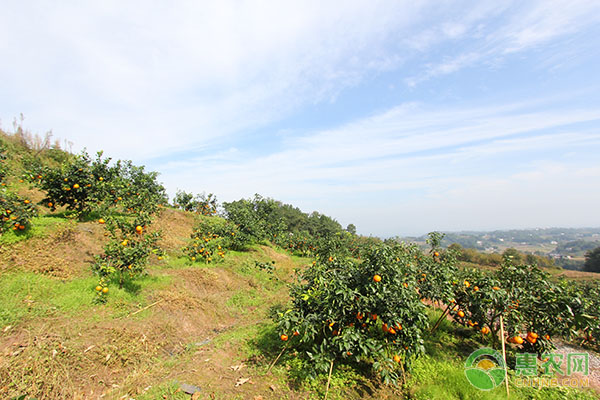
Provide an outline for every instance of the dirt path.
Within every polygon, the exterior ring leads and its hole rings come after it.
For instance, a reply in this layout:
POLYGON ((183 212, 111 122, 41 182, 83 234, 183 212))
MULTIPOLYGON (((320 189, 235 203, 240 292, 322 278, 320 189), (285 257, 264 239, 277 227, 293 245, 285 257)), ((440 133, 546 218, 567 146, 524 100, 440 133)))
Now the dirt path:
POLYGON ((567 355, 570 353, 588 353, 589 357, 589 374, 585 376, 581 374, 574 374, 570 377, 581 379, 589 378, 589 387, 600 394, 600 354, 569 343, 558 341, 555 343, 556 347, 554 353, 563 355, 563 367, 566 371, 566 365, 567 355))

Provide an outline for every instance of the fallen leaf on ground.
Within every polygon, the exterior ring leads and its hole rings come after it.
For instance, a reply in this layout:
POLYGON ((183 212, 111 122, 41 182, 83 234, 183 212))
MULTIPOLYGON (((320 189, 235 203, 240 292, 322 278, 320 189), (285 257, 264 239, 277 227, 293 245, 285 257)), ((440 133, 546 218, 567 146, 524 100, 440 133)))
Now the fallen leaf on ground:
POLYGON ((242 362, 242 364, 231 366, 229 367, 234 371, 238 371, 242 369, 245 366, 242 362))
POLYGON ((242 385, 246 383, 251 379, 249 378, 239 378, 235 385, 235 387, 241 386, 242 385))

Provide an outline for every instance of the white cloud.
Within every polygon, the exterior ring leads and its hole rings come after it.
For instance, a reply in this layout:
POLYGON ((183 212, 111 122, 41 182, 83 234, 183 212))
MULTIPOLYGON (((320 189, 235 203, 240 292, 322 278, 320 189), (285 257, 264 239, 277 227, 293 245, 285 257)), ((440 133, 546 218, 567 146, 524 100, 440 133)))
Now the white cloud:
POLYGON ((314 128, 299 134, 297 130, 277 136, 274 123, 301 110, 336 101, 350 89, 367 86, 385 73, 395 77, 384 85, 389 88, 404 80, 415 94, 421 82, 436 80, 473 66, 494 65, 512 57, 524 57, 534 50, 544 53, 548 69, 598 46, 574 42, 573 35, 586 33, 600 20, 600 3, 583 1, 489 2, 390 1, 329 3, 320 1, 272 2, 144 2, 17 2, 3 5, 0 21, 0 94, 0 114, 5 123, 24 111, 27 127, 40 133, 52 128, 56 134, 92 151, 104 149, 108 155, 147 164, 161 171, 170 190, 213 191, 226 201, 257 192, 340 217, 343 222, 355 222, 363 232, 379 233, 392 217, 411 226, 455 226, 472 208, 482 220, 490 210, 483 205, 517 204, 513 194, 522 190, 536 200, 532 188, 549 195, 549 186, 561 186, 559 201, 578 209, 573 221, 579 221, 582 210, 567 189, 599 201, 597 188, 587 187, 578 192, 575 183, 599 177, 591 161, 581 161, 580 149, 598 148, 597 123, 600 117, 596 103, 569 105, 569 101, 594 97, 559 94, 559 98, 530 101, 475 99, 452 106, 429 103, 437 94, 426 92, 413 97, 398 88, 392 101, 369 109, 368 101, 358 103, 363 114, 380 107, 371 117, 357 119, 350 115, 330 129, 314 128), (548 169, 535 163, 561 151, 572 154, 556 162, 566 170, 552 170, 557 180, 552 184, 548 169), (239 139, 258 130, 276 142, 267 152, 260 146, 273 144, 260 141, 247 150, 239 139), (517 154, 531 153, 532 157, 513 162, 517 154), (579 177, 569 182, 569 169, 579 177), (505 103, 493 106, 478 105, 496 101, 505 103))
POLYGON ((138 158, 199 145, 214 138, 239 133, 281 118, 300 106, 333 98, 342 90, 361 81, 365 74, 392 68, 400 62, 399 56, 383 50, 392 35, 410 26, 424 4, 409 2, 376 2, 367 4, 355 1, 338 4, 309 1, 292 3, 268 2, 169 3, 155 3, 150 7, 144 3, 102 2, 85 5, 58 3, 16 3, 3 9, 0 24, 7 34, 0 43, 0 54, 9 62, 1 65, 4 118, 9 119, 20 111, 25 113, 33 129, 53 128, 57 134, 92 148, 103 148, 119 157, 135 150, 138 158))
MULTIPOLYGON (((327 131, 317 131, 300 138, 291 138, 282 151, 245 160, 243 151, 218 160, 203 158, 182 163, 176 162, 160 166, 169 189, 205 190, 217 193, 224 201, 249 196, 256 192, 292 203, 308 211, 314 209, 329 212, 345 223, 355 222, 364 233, 381 233, 381 226, 389 226, 389 213, 399 214, 390 208, 421 210, 419 204, 443 204, 461 211, 465 230, 466 209, 458 204, 462 201, 472 202, 472 191, 495 193, 494 205, 503 197, 510 205, 514 200, 514 190, 532 183, 537 188, 539 182, 548 183, 552 176, 563 177, 551 186, 558 189, 554 194, 564 199, 562 185, 574 186, 566 179, 567 172, 540 168, 538 161, 549 154, 600 148, 600 134, 594 129, 574 129, 574 125, 600 120, 600 109, 552 110, 552 104, 542 104, 548 111, 537 111, 541 104, 537 101, 491 107, 432 110, 415 104, 410 104, 327 131), (376 211, 363 213, 365 203, 374 207, 376 211)), ((587 180, 600 176, 597 168, 584 169, 585 160, 561 160, 566 167, 588 172, 587 180)), ((412 215, 411 220, 417 227, 435 222, 426 218, 419 223, 412 215)), ((454 221, 430 225, 434 230, 442 225, 448 230, 454 221)), ((586 188, 599 201, 600 189, 586 188)), ((578 208, 571 198, 566 200, 570 207, 578 208)), ((481 227, 476 221, 472 227, 481 227)))
MULTIPOLYGON (((441 54, 445 54, 441 62, 437 61, 427 64, 425 70, 405 79, 405 83, 413 88, 420 83, 436 77, 451 74, 466 68, 481 64, 489 63, 493 64, 513 53, 523 52, 587 29, 594 26, 600 22, 600 3, 587 1, 553 1, 542 0, 533 2, 508 2, 492 4, 485 2, 481 3, 480 7, 462 18, 462 24, 442 22, 440 26, 423 32, 416 38, 414 47, 423 50, 440 43, 446 44, 449 39, 463 38, 468 30, 472 32, 458 48, 440 49, 441 54), (495 22, 492 18, 499 18, 495 22)), ((573 47, 586 46, 579 43, 568 43, 560 49, 553 48, 546 57, 553 60, 554 64, 559 63, 558 58, 573 54, 573 47)))

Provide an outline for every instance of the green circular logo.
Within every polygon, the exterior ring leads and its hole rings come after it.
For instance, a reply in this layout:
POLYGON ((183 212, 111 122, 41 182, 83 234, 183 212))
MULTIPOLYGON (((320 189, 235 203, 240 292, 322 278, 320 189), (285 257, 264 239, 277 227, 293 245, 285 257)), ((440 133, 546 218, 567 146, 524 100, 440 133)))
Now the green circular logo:
POLYGON ((492 390, 503 382, 505 375, 505 366, 503 358, 499 352, 491 348, 483 348, 473 352, 468 358, 465 363, 465 374, 469 382, 475 387, 481 390, 492 390))

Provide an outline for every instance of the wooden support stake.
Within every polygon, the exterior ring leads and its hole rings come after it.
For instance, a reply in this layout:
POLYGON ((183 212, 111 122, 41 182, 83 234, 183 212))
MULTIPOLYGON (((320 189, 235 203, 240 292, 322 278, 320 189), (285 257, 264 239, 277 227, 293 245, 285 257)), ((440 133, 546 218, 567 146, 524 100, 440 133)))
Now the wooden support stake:
POLYGON ((329 374, 326 387, 326 391, 325 395, 324 400, 327 400, 330 384, 330 383, 332 372, 334 361, 333 359, 331 362, 329 373, 329 374))
POLYGON ((503 318, 501 314, 500 316, 500 325, 501 331, 502 349, 503 355, 505 374, 505 381, 506 387, 507 397, 508 399, 510 395, 509 390, 508 374, 507 367, 506 353, 505 340, 504 329, 503 318))
POLYGON ((455 308, 456 308, 456 305, 452 306, 452 308, 450 308, 451 304, 448 304, 446 308, 440 317, 439 317, 434 326, 430 331, 430 333, 433 333, 439 326, 445 317, 455 308))
POLYGON ((161 300, 155 302, 147 306, 132 313, 127 316, 128 317, 135 315, 143 311, 160 303, 165 299, 161 299, 161 300))
POLYGON ((403 382, 403 386, 406 386, 406 378, 404 366, 403 364, 404 364, 402 360, 400 363, 400 365, 402 372, 403 382))
POLYGON ((288 344, 286 344, 274 361, 271 363, 266 373, 267 374, 269 373, 272 368, 276 363, 287 348, 288 344))

